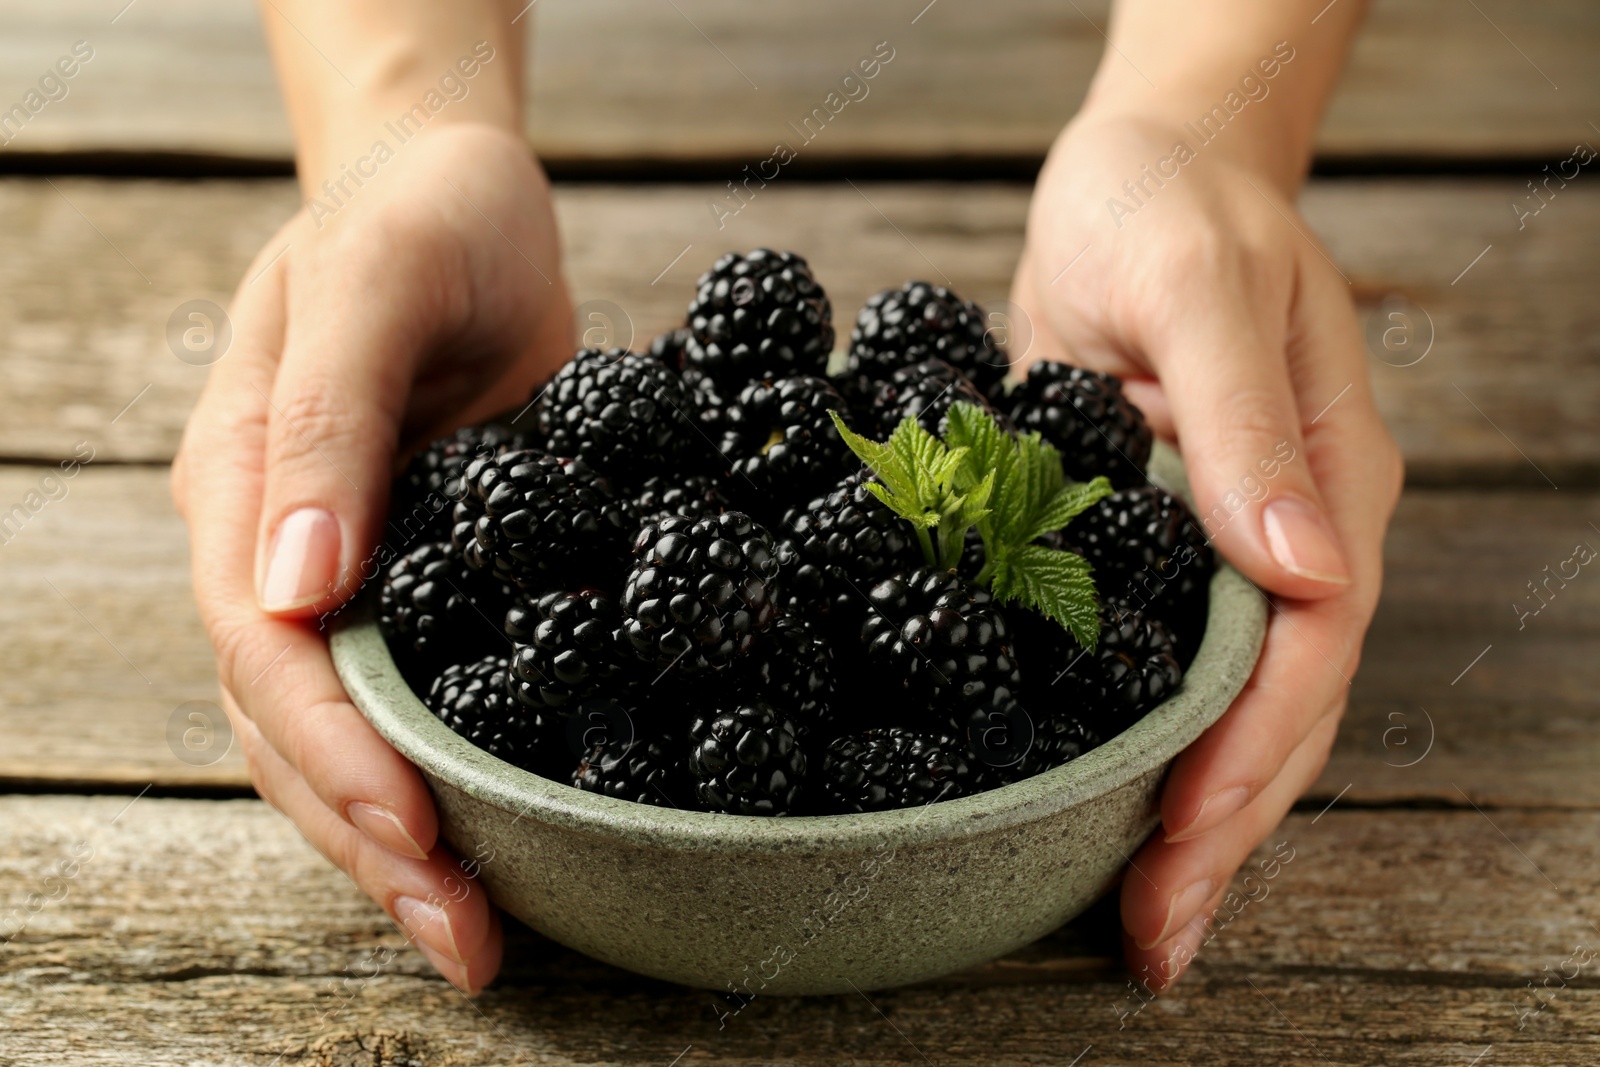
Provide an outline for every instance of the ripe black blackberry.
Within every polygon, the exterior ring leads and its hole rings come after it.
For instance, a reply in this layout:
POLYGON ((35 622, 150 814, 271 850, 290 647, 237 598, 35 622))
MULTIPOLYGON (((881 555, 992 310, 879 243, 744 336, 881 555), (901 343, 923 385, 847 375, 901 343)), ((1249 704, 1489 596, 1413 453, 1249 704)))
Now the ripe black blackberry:
POLYGON ((646 681, 640 663, 621 633, 622 613, 617 601, 595 589, 576 591, 552 591, 532 601, 524 600, 507 612, 505 627, 515 644, 510 661, 509 691, 524 707, 571 710, 589 699, 629 701, 646 681))
POLYGON ((943 287, 911 280, 898 289, 884 290, 871 297, 858 314, 851 338, 850 369, 876 379, 887 379, 895 370, 933 358, 943 359, 967 375, 982 391, 1001 380, 1009 367, 1009 358, 994 342, 984 310, 943 287))
POLYGON ((694 716, 689 729, 690 754, 687 762, 699 801, 709 811, 748 815, 784 815, 794 810, 799 802, 806 773, 806 760, 794 721, 770 703, 759 698, 735 699, 714 712, 694 716))
POLYGON ((977 780, 962 743, 951 737, 890 727, 837 738, 829 745, 823 759, 819 784, 825 807, 831 812, 846 814, 905 808, 961 797, 977 790, 977 780))
POLYGON ((691 332, 687 328, 681 327, 676 329, 666 331, 653 338, 648 348, 648 353, 673 370, 680 370, 683 366, 683 358, 691 332))
POLYGON ((394 660, 408 679, 424 688, 447 663, 464 661, 501 645, 500 626, 512 601, 513 589, 486 573, 469 568, 448 542, 425 542, 396 560, 384 573, 379 594, 378 622, 394 660))
POLYGON ((774 584, 778 568, 770 533, 746 514, 730 510, 718 516, 698 520, 677 516, 646 522, 635 540, 633 567, 621 596, 625 635, 642 659, 661 670, 670 668, 687 676, 727 665, 748 652, 778 616, 774 584))
POLYGON ((448 666, 432 685, 427 700, 430 709, 455 732, 491 754, 525 769, 537 771, 541 765, 547 730, 540 716, 515 704, 506 692, 507 660, 501 655, 491 655, 472 662, 448 666))
POLYGON ((1040 713, 1040 707, 1059 708, 1059 694, 1056 703, 1040 701, 1031 713, 1015 700, 1002 709, 972 713, 952 734, 965 740, 975 776, 983 788, 993 788, 1028 778, 1070 761, 1104 743, 1099 732, 1075 715, 1059 710, 1040 713))
POLYGON ((743 498, 747 505, 772 513, 773 518, 782 513, 783 505, 772 506, 772 501, 804 499, 820 487, 832 484, 855 464, 828 412, 847 412, 846 403, 830 382, 820 377, 798 376, 749 383, 739 394, 737 402, 724 410, 720 450, 731 469, 728 479, 729 491, 743 498))
POLYGON ((651 477, 632 496, 632 506, 636 515, 643 521, 675 515, 692 518, 714 517, 729 507, 716 479, 704 474, 670 474, 651 477))
POLYGON ((782 573, 792 608, 821 623, 854 622, 847 637, 855 639, 871 587, 893 570, 914 568, 922 557, 909 527, 865 487, 872 477, 855 471, 802 507, 790 508, 779 525, 785 536, 779 552, 782 573))
POLYGON ((1215 568, 1215 555, 1198 521, 1182 499, 1149 485, 1118 491, 1097 502, 1062 531, 1063 540, 1093 565, 1097 590, 1104 601, 1124 605, 1163 621, 1177 638, 1184 663, 1191 660, 1204 631, 1210 580, 1215 568))
POLYGON ((700 279, 695 297, 688 306, 687 324, 690 334, 685 346, 683 367, 695 369, 733 391, 753 379, 823 374, 834 340, 830 303, 804 259, 793 253, 758 249, 747 254, 726 253, 700 279))
POLYGON ((1057 707, 1105 736, 1115 736, 1175 692, 1183 679, 1172 635, 1160 621, 1135 612, 1108 605, 1101 608, 1099 640, 1094 652, 1086 652, 1054 622, 1029 611, 1018 615, 1020 641, 1035 668, 1025 695, 1031 707, 1057 707))
POLYGON ((1120 380, 1113 376, 1053 361, 1041 360, 1030 366, 1026 379, 1002 402, 1019 431, 1035 431, 1060 450, 1065 474, 1070 480, 1085 481, 1099 475, 1105 475, 1117 489, 1143 485, 1152 449, 1152 432, 1141 411, 1126 399, 1120 380))
POLYGON ((1011 430, 1009 418, 994 409, 988 399, 964 374, 943 359, 929 359, 916 364, 899 368, 886 380, 877 383, 872 412, 879 438, 885 438, 908 416, 915 418, 923 428, 936 435, 943 435, 949 408, 958 401, 965 401, 994 414, 1004 430, 1011 430))
POLYGON ((827 733, 835 719, 836 684, 832 650, 828 641, 804 619, 786 615, 775 622, 760 648, 744 662, 737 685, 745 694, 764 700, 786 711, 793 721, 802 741, 827 733))
POLYGON ((669 733, 648 737, 635 737, 625 742, 615 740, 598 743, 584 756, 571 776, 572 785, 582 790, 633 802, 674 808, 693 807, 694 789, 687 768, 687 746, 679 736, 669 733))
POLYGON ((452 539, 469 565, 490 571, 528 591, 543 592, 557 575, 570 583, 575 569, 613 570, 621 558, 633 520, 628 503, 614 495, 608 482, 580 460, 562 459, 537 450, 520 450, 472 459, 464 474, 469 491, 455 507, 452 539))
POLYGON ((861 631, 869 673, 876 684, 901 690, 931 708, 930 720, 1002 707, 1019 692, 1021 677, 1008 624, 990 592, 950 572, 921 567, 907 575, 887 578, 871 587, 869 611, 861 631))
POLYGON ((390 520, 406 538, 420 540, 449 541, 453 507, 467 492, 463 475, 467 464, 477 456, 494 454, 525 445, 524 436, 503 425, 491 424, 465 427, 432 442, 415 455, 396 479, 391 489, 390 520))
POLYGON ((686 387, 676 373, 655 356, 619 349, 582 349, 559 370, 534 407, 539 431, 546 441, 546 450, 555 455, 578 457, 618 485, 636 485, 652 475, 678 467, 678 456, 694 429, 689 424, 691 406, 686 387))

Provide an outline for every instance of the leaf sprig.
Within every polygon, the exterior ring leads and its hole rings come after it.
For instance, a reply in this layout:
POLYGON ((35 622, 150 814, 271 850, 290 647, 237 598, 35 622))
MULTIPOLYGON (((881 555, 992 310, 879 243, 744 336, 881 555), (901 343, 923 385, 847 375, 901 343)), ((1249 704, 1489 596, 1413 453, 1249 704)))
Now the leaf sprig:
POLYGON ((879 479, 866 488, 914 529, 928 565, 950 570, 958 565, 968 530, 976 525, 985 549, 985 562, 975 581, 989 587, 997 599, 1024 603, 1067 628, 1082 647, 1093 649, 1098 639, 1098 615, 1090 564, 1079 555, 1037 543, 1039 538, 1059 529, 1113 490, 1104 476, 1083 484, 1066 481, 1059 452, 1036 433, 1010 434, 999 426, 992 414, 973 404, 958 401, 949 411, 942 442, 908 415, 884 442, 874 442, 850 430, 838 413, 832 415, 842 439, 879 479))

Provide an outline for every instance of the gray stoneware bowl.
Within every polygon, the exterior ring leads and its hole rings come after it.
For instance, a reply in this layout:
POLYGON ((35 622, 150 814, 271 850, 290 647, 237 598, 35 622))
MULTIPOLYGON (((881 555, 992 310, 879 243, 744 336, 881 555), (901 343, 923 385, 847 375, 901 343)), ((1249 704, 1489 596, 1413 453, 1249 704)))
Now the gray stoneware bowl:
MULTIPOLYGON (((1108 891, 1129 856, 1158 825, 1157 791, 1170 761, 1223 713, 1254 669, 1266 627, 1266 600, 1233 569, 1223 566, 1213 580, 1206 636, 1179 692, 1121 735, 1071 763, 996 791, 913 809, 854 816, 775 818, 711 814, 641 805, 587 793, 513 767, 459 737, 430 713, 405 684, 384 645, 366 599, 332 635, 333 658, 352 699, 381 734, 423 771, 438 802, 443 838, 462 856, 482 858, 480 877, 495 902, 532 928, 591 957, 659 979, 748 995, 844 993, 925 980, 999 957, 1056 929, 1108 891)), ((1158 445, 1151 477, 1169 488, 1186 489, 1178 455, 1158 445)))

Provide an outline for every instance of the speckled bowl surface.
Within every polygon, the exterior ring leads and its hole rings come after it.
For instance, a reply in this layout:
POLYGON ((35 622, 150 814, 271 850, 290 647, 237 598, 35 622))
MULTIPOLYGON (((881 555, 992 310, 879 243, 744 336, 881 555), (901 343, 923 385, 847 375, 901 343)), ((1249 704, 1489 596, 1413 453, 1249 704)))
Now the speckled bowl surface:
MULTIPOLYGON (((400 678, 366 602, 345 613, 331 640, 334 660, 349 694, 378 731, 423 771, 438 801, 443 837, 462 856, 476 858, 491 898, 533 929, 596 958, 649 976, 748 996, 861 991, 931 978, 998 957, 1050 932, 1102 896, 1132 853, 1159 822, 1156 793, 1169 761, 1223 713, 1253 670, 1265 631, 1267 603, 1239 574, 1224 565, 1213 578, 1207 631, 1180 691, 1122 734, 1064 766, 998 790, 914 809, 853 816, 770 818, 711 814, 641 805, 587 793, 513 767, 460 738, 431 714, 400 678)), ((1186 488, 1178 455, 1158 445, 1151 478, 1169 488, 1186 488)))

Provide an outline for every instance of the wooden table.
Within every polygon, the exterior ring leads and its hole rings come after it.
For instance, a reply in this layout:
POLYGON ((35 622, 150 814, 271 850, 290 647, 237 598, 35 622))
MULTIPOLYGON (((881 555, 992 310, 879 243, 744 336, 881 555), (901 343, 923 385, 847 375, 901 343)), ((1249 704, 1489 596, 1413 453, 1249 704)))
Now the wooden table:
MULTIPOLYGON (((1391 293, 1409 300, 1434 342, 1421 362, 1372 359, 1380 400, 1409 461, 1409 485, 1387 546, 1388 584, 1331 765, 1276 835, 1296 850, 1270 894, 1224 928, 1180 987, 1145 1005, 1117 969, 1114 909, 1100 910, 1009 958, 932 984, 858 997, 757 1001, 720 1030, 711 996, 629 976, 515 931, 504 977, 475 1003, 438 981, 382 914, 252 794, 237 753, 183 762, 168 735, 185 702, 215 699, 210 654, 191 606, 184 531, 168 501, 165 470, 205 371, 173 357, 167 320, 187 300, 224 302, 249 257, 296 204, 284 125, 250 5, 235 0, 54 0, 0 12, 0 101, 11 101, 78 39, 96 50, 71 86, 0 153, 1 515, 18 503, 25 517, 0 539, 0 1010, 0 1064, 857 1064, 1575 1064, 1600 1062, 1600 905, 1599 579, 1584 570, 1522 626, 1512 605, 1582 542, 1600 547, 1600 302, 1600 179, 1585 171, 1520 230, 1509 203, 1581 141, 1600 144, 1600 9, 1586 0, 1380 0, 1325 127, 1304 208, 1370 316, 1391 293), (63 483, 57 465, 86 446, 94 459, 63 483)), ((1105 19, 1105 2, 774 3, 759 21, 733 0, 547 0, 538 7, 531 136, 553 171, 575 295, 621 306, 641 338, 675 321, 696 271, 723 249, 767 244, 804 250, 845 314, 881 284, 934 270, 980 302, 1003 299, 1020 240, 1031 171, 1082 93, 1105 19), (721 233, 704 204, 881 39, 897 54, 864 100, 721 233)))

